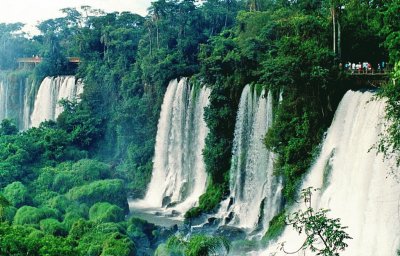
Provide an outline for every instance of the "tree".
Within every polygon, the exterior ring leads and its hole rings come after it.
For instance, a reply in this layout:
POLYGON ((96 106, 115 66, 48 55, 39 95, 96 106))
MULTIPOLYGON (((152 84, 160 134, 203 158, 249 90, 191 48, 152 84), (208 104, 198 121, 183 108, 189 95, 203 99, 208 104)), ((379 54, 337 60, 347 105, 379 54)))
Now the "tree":
POLYGON ((18 64, 16 59, 19 58, 30 56, 37 54, 38 50, 39 44, 33 40, 27 38, 26 35, 22 30, 24 23, 9 23, 11 24, 0 23, 0 70, 10 70, 16 68, 18 64))
POLYGON ((302 250, 310 249, 312 252, 316 252, 316 255, 329 256, 336 256, 348 246, 345 241, 352 238, 345 232, 346 227, 341 225, 340 219, 333 219, 328 217, 327 214, 330 210, 324 209, 314 210, 311 205, 312 196, 312 192, 317 190, 311 187, 303 189, 301 193, 301 198, 306 206, 306 210, 299 210, 291 214, 287 218, 287 225, 291 225, 299 234, 305 233, 306 239, 302 246, 296 252, 289 252, 285 250, 283 242, 281 249, 288 254, 294 254, 302 250))
POLYGON ((14 135, 18 133, 18 128, 16 126, 11 120, 7 119, 3 119, 0 125, 0 136, 5 135, 14 135))
POLYGON ((382 13, 383 19, 383 26, 382 33, 386 36, 385 45, 389 53, 390 61, 394 68, 390 80, 380 93, 380 98, 386 101, 385 113, 385 117, 387 121, 384 132, 380 134, 380 138, 378 143, 375 146, 380 153, 383 153, 386 159, 390 159, 392 158, 396 160, 397 167, 400 166, 400 111, 399 107, 400 103, 400 43, 400 26, 398 21, 400 17, 399 11, 400 9, 400 3, 397 1, 386 1, 384 7, 384 12, 382 13))

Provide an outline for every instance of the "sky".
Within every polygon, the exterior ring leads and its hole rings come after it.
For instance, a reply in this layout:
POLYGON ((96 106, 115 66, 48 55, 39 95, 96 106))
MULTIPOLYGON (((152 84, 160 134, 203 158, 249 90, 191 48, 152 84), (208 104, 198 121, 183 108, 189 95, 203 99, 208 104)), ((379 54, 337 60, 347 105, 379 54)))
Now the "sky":
POLYGON ((147 12, 147 9, 153 0, 0 0, 0 23, 6 23, 21 22, 27 24, 26 32, 27 31, 35 34, 33 27, 41 21, 62 16, 62 13, 58 10, 68 7, 78 7, 85 5, 91 6, 96 9, 101 9, 107 12, 119 11, 117 12, 126 11, 137 13, 144 16, 147 12))

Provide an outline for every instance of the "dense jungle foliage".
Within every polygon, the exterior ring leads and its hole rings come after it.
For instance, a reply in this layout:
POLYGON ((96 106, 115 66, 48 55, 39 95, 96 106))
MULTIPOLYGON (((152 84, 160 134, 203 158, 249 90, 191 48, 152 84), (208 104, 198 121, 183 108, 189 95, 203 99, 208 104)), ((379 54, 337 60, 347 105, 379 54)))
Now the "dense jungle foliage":
MULTIPOLYGON (((63 9, 64 17, 47 20, 39 24, 40 35, 28 38, 21 32, 22 24, 0 24, 0 69, 14 76, 19 68, 15 58, 39 55, 45 59, 31 71, 31 79, 39 83, 45 76, 73 74, 84 80, 85 89, 80 102, 62 102, 65 110, 55 122, 47 122, 38 127, 19 133, 12 120, 4 120, 0 127, 0 255, 149 255, 176 230, 157 227, 128 214, 127 197, 143 197, 151 175, 157 124, 163 96, 170 79, 182 77, 194 77, 211 88, 210 105, 206 110, 205 119, 210 130, 203 153, 209 178, 207 191, 200 199, 199 206, 186 213, 188 219, 213 211, 221 200, 228 194, 230 161, 236 113, 242 89, 247 83, 272 90, 275 97, 274 124, 265 137, 265 146, 277 153, 276 174, 282 176, 284 181, 284 204, 289 206, 293 202, 303 175, 310 166, 324 132, 331 122, 336 106, 347 88, 354 86, 346 73, 341 70, 339 63, 369 61, 375 69, 378 62, 387 61, 394 67, 393 78, 381 93, 388 98, 388 117, 393 123, 379 145, 380 150, 388 154, 400 151, 399 112, 400 93, 398 80, 400 76, 400 51, 399 2, 392 0, 298 0, 208 0, 199 4, 194 0, 159 0, 153 2, 146 17, 130 13, 106 13, 84 5, 81 9, 63 9), (80 57, 81 63, 77 66, 69 64, 66 57, 80 57)), ((179 253, 200 250, 201 241, 207 241, 213 245, 226 243, 199 236, 181 247, 179 253)), ((267 236, 276 236, 275 231, 268 231, 267 236)), ((271 223, 274 229, 279 230, 279 224, 271 223)), ((274 220, 282 224, 280 215, 274 220)))

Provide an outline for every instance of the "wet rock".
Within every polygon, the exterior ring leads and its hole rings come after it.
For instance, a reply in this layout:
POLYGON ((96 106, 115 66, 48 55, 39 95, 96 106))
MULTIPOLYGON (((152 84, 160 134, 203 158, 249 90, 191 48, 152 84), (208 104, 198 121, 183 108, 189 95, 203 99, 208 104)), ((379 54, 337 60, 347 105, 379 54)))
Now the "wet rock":
POLYGON ((167 204, 166 208, 170 208, 175 206, 179 203, 177 202, 172 202, 168 204, 167 204))
POLYGON ((234 216, 234 212, 230 212, 226 218, 225 216, 224 223, 226 224, 232 221, 232 220, 234 216))
POLYGON ((170 204, 171 202, 171 198, 169 196, 165 196, 162 201, 162 207, 164 207, 170 204))
POLYGON ((227 209, 229 210, 233 204, 234 203, 234 199, 235 198, 231 197, 230 196, 228 205, 227 209))
POLYGON ((180 214, 181 213, 175 210, 172 210, 171 212, 165 215, 165 216, 170 217, 178 217, 180 214))

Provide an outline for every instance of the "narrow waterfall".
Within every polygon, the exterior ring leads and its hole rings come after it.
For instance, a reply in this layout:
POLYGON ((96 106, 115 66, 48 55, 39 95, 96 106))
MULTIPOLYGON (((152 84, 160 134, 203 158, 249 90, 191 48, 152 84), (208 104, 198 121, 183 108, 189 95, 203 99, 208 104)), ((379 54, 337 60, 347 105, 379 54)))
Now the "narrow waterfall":
POLYGON ((15 78, 11 79, 6 76, 0 77, 0 121, 4 119, 12 119, 19 128, 21 130, 25 130, 27 127, 27 119, 29 118, 30 106, 29 96, 34 87, 34 83, 27 78, 15 78))
POLYGON ((279 179, 273 175, 273 154, 267 150, 262 140, 272 123, 272 97, 269 92, 267 96, 264 91, 258 97, 255 89, 252 94, 250 86, 246 86, 242 93, 236 121, 233 146, 230 187, 231 193, 230 197, 224 202, 221 205, 219 216, 224 218, 224 224, 231 225, 245 229, 250 232, 255 230, 264 231, 268 228, 268 223, 279 210, 281 198, 280 193, 281 187, 281 183, 279 179))
POLYGON ((137 206, 151 208, 168 208, 181 214, 185 212, 196 204, 200 195, 204 193, 206 186, 207 177, 202 154, 208 130, 204 120, 204 108, 208 105, 209 101, 210 90, 206 88, 196 88, 190 85, 185 77, 179 81, 175 80, 171 81, 166 92, 161 110, 156 139, 154 162, 152 177, 145 197, 142 201, 134 203, 137 206))
POLYGON ((8 111, 9 109, 8 105, 8 101, 10 96, 8 92, 9 90, 9 84, 5 81, 1 80, 0 83, 0 120, 2 120, 9 117, 8 111))
MULTIPOLYGON (((338 108, 333 122, 328 131, 318 158, 304 182, 303 187, 321 188, 321 192, 313 194, 313 208, 318 209, 330 209, 329 216, 336 218, 340 218, 343 225, 348 227, 347 231, 353 239, 347 241, 349 246, 341 255, 361 255, 365 256, 388 255, 397 255, 396 252, 400 245, 400 230, 399 199, 400 185, 388 173, 396 168, 394 164, 389 161, 383 161, 382 155, 377 155, 372 147, 377 141, 385 123, 383 118, 385 102, 372 99, 374 94, 370 92, 359 92, 349 91, 342 100, 338 108)), ((288 226, 279 240, 281 242, 285 241, 285 249, 290 252, 299 249, 304 241, 304 237, 301 237, 288 226)), ((276 250, 276 244, 265 251, 256 255, 268 255, 276 250)))
POLYGON ((34 105, 33 111, 30 117, 30 127, 38 127, 40 123, 46 120, 55 120, 62 111, 62 107, 57 103, 62 99, 66 99, 71 100, 76 99, 83 90, 83 84, 76 80, 74 76, 60 76, 58 77, 46 77, 41 84, 37 93, 34 105))

